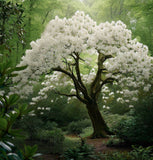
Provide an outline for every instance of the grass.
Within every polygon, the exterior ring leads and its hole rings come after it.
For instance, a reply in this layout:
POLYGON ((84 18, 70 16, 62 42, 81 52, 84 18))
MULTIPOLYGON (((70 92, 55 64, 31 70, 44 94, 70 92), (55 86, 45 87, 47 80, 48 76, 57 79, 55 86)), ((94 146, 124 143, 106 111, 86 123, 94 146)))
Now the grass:
POLYGON ((68 148, 69 149, 79 146, 80 142, 80 138, 79 137, 69 136, 66 135, 65 137, 64 144, 64 150, 65 152, 68 148))
POLYGON ((81 137, 84 138, 91 136, 91 135, 93 132, 93 128, 92 127, 88 127, 83 130, 83 133, 80 134, 81 137))

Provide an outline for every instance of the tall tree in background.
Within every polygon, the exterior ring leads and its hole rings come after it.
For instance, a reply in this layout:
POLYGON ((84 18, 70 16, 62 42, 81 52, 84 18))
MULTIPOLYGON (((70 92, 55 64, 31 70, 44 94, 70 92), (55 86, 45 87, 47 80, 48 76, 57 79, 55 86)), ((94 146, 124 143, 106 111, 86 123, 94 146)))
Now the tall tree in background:
POLYGON ((150 54, 153 56, 153 23, 152 19, 153 15, 153 0, 149 0, 147 1, 137 1, 137 3, 136 4, 131 6, 131 12, 130 16, 131 20, 131 25, 130 25, 135 37, 137 37, 140 41, 148 46, 150 51, 150 54))
POLYGON ((22 6, 22 5, 11 3, 13 2, 6 2, 5 0, 1 0, 0 3, 0 36, 1 34, 0 41, 0 49, 2 56, 3 54, 3 60, 5 56, 8 57, 13 58, 14 63, 15 65, 23 54, 22 48, 24 44, 24 33, 23 18, 23 14, 24 10, 22 6), (11 53, 13 54, 10 54, 11 53))

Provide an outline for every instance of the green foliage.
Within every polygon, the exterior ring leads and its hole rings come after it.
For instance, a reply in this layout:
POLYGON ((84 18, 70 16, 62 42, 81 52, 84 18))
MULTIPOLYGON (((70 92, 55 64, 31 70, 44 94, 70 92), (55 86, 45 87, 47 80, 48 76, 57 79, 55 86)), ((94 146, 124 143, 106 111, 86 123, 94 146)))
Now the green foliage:
POLYGON ((120 121, 116 126, 116 128, 114 125, 115 130, 114 130, 118 137, 122 139, 126 142, 130 144, 142 144, 140 145, 152 144, 153 142, 153 134, 152 136, 153 130, 152 118, 153 116, 153 98, 151 94, 150 96, 146 97, 145 97, 137 103, 133 112, 132 116, 128 118, 128 117, 120 121))
MULTIPOLYGON (((15 145, 9 142, 10 141, 15 138, 21 136, 21 130, 19 129, 15 129, 14 126, 15 122, 22 117, 28 114, 29 114, 29 112, 33 110, 32 106, 30 109, 26 104, 21 105, 17 105, 17 104, 19 100, 19 96, 15 94, 12 94, 8 96, 7 94, 3 94, 5 95, 0 95, 0 159, 5 160, 32 160, 32 158, 36 149, 35 150, 31 147, 32 148, 28 147, 26 150, 25 155, 21 153, 22 152, 18 150, 15 145)), ((25 67, 17 67, 11 68, 11 65, 6 63, 2 63, 1 65, 0 72, 0 88, 5 87, 10 84, 7 82, 11 80, 9 78, 14 76, 16 75, 11 72, 15 71, 19 71, 25 69, 25 67)))
POLYGON ((46 121, 48 122, 46 123, 44 129, 48 130, 52 130, 56 128, 57 128, 58 124, 55 122, 46 121))
POLYGON ((2 55, 1 60, 2 58, 2 63, 0 63, 0 88, 2 88, 6 87, 11 84, 12 84, 11 78, 16 76, 17 74, 13 71, 19 71, 23 70, 28 66, 17 67, 13 67, 13 63, 12 65, 13 62, 9 59, 8 58, 6 59, 5 55, 2 55))
POLYGON ((37 138, 37 135, 43 126, 44 125, 43 121, 39 118, 35 116, 31 116, 29 115, 25 117, 16 123, 19 123, 17 124, 16 125, 24 130, 28 135, 28 139, 29 139, 33 140, 37 138))
POLYGON ((82 120, 74 122, 75 121, 71 122, 68 126, 68 130, 67 128, 68 132, 68 133, 73 134, 78 134, 82 133, 83 129, 87 127, 91 126, 91 123, 89 119, 84 119, 86 120, 82 120))
POLYGON ((132 20, 131 21, 130 25, 129 25, 132 30, 133 33, 135 37, 137 37, 142 43, 147 45, 150 51, 150 53, 153 57, 153 46, 152 42, 153 38, 153 24, 152 20, 153 12, 153 1, 151 0, 147 0, 149 1, 139 1, 135 4, 132 5, 130 9, 131 9, 131 13, 130 15, 132 20))
POLYGON ((31 110, 31 108, 29 109, 27 105, 19 106, 19 107, 14 109, 13 111, 12 106, 12 104, 15 104, 18 100, 19 97, 16 95, 11 95, 7 97, 1 97, 1 101, 3 105, 1 106, 0 111, 0 123, 1 121, 0 128, 0 140, 6 139, 7 137, 18 136, 20 135, 20 130, 14 129, 13 128, 14 123, 20 118, 24 115, 28 114, 31 110), (11 107, 11 111, 10 113, 10 109, 11 107))
POLYGON ((119 153, 121 152, 115 152, 111 154, 103 154, 102 157, 103 158, 106 160, 153 160, 153 153, 152 155, 153 151, 153 146, 151 146, 144 148, 141 146, 137 147, 133 146, 133 150, 129 152, 125 152, 119 153))
POLYGON ((14 146, 15 145, 9 142, 1 142, 0 140, 0 160, 34 160, 33 157, 36 157, 42 155, 38 153, 36 154, 37 149, 37 145, 31 146, 24 145, 26 146, 24 146, 24 150, 25 151, 19 150, 14 146))
POLYGON ((57 128, 54 128, 54 130, 40 130, 37 136, 38 139, 46 143, 48 144, 46 145, 48 145, 50 149, 50 153, 61 153, 63 150, 64 137, 64 135, 61 129, 57 128))
POLYGON ((128 119, 129 117, 130 116, 126 114, 122 115, 118 114, 114 114, 107 112, 102 112, 102 114, 107 124, 110 129, 113 128, 115 127, 113 126, 115 126, 121 121, 124 119, 128 119))
MULTIPOLYGON (((20 137, 21 135, 21 130, 19 129, 14 129, 13 127, 15 122, 24 115, 28 114, 31 110, 31 107, 30 109, 26 106, 28 105, 19 106, 18 108, 14 108, 14 110, 10 111, 10 109, 12 106, 12 104, 15 104, 18 100, 19 97, 16 95, 12 95, 4 98, 3 96, 3 100, 4 100, 1 107, 2 107, 0 111, 0 159, 7 160, 32 160, 32 158, 30 159, 31 156, 29 154, 29 159, 26 159, 24 155, 15 147, 15 145, 9 142, 7 142, 17 137, 20 137), (7 107, 5 106, 10 106, 10 108, 4 109, 7 107)), ((33 153, 33 148, 29 148, 29 150, 28 151, 33 153)))
POLYGON ((152 160, 153 158, 153 146, 151 146, 144 148, 142 146, 136 147, 137 146, 132 146, 133 148, 134 149, 130 152, 130 156, 132 157, 132 160, 150 160, 148 159, 152 160))
POLYGON ((15 149, 15 147, 12 143, 8 142, 4 142, 0 141, 0 160, 23 160, 22 155, 19 151, 15 149))
POLYGON ((36 153, 37 151, 37 147, 38 149, 37 145, 32 146, 26 145, 24 145, 24 150, 22 152, 24 158, 22 159, 27 160, 35 160, 32 158, 42 155, 40 153, 36 153))
POLYGON ((81 139, 81 143, 80 146, 75 147, 77 148, 68 149, 68 150, 64 152, 63 157, 64 160, 68 160, 72 159, 77 160, 85 160, 83 159, 90 160, 98 160, 98 155, 97 157, 94 151, 94 148, 93 147, 86 144, 83 139, 81 139))
POLYGON ((152 149, 153 146, 151 146, 144 148, 141 146, 137 147, 133 146, 133 150, 131 152, 123 153, 125 152, 119 153, 121 152, 117 152, 110 154, 106 154, 101 157, 103 157, 107 160, 153 160, 152 149))
MULTIPOLYGON (((58 126, 64 129, 69 123, 73 121, 77 121, 88 118, 87 112, 85 106, 76 100, 70 101, 72 102, 68 104, 67 102, 67 98, 65 97, 61 97, 53 92, 54 91, 52 91, 48 93, 48 98, 45 100, 40 101, 37 105, 36 103, 36 108, 35 112, 38 118, 39 116, 45 123, 49 121, 51 122, 55 122, 59 125, 58 126), (53 102, 50 101, 53 100, 53 102)), ((63 91, 61 92, 68 92, 61 88, 59 89, 63 91)))
POLYGON ((69 133, 74 134, 78 134, 82 133, 83 128, 81 128, 83 127, 79 125, 79 122, 71 122, 68 126, 68 133, 71 134, 69 133))
POLYGON ((75 148, 79 146, 80 146, 80 138, 79 137, 75 137, 71 136, 73 137, 69 136, 65 136, 64 143, 64 151, 67 151, 69 149, 75 148))
POLYGON ((93 132, 93 127, 91 126, 92 127, 87 127, 83 129, 83 132, 79 135, 84 138, 91 136, 93 132))
POLYGON ((24 34, 23 15, 24 9, 21 4, 10 2, 11 1, 7 2, 6 0, 1 0, 0 3, 0 36, 1 34, 0 43, 0 54, 4 54, 3 55, 2 61, 5 61, 7 59, 8 62, 8 58, 9 56, 9 61, 11 60, 13 63, 13 67, 17 63, 22 55, 23 51, 24 44, 25 44, 24 38, 24 34))
POLYGON ((115 147, 120 146, 121 148, 122 143, 124 146, 124 141, 121 140, 117 138, 111 137, 113 138, 111 138, 108 140, 106 145, 109 147, 115 147))

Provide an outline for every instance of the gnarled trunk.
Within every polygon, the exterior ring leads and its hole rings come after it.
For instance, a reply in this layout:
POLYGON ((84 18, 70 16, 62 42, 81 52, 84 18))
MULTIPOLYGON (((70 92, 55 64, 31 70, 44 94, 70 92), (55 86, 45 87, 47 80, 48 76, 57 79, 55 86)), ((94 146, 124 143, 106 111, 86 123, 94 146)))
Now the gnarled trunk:
POLYGON ((97 138, 108 137, 106 136, 110 134, 110 132, 100 112, 98 107, 97 103, 92 103, 94 104, 88 104, 86 105, 90 119, 91 119, 93 128, 94 130, 92 135, 91 138, 97 138))

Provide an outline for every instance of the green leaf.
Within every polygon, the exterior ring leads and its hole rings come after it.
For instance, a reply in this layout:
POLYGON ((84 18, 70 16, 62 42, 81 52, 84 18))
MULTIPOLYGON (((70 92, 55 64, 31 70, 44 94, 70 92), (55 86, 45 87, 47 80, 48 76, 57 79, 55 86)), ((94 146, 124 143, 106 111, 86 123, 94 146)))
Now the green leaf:
POLYGON ((19 100, 19 96, 16 94, 12 94, 14 95, 10 95, 8 99, 8 102, 6 102, 10 105, 13 105, 14 104, 19 100))
POLYGON ((19 67, 15 67, 14 70, 15 71, 19 71, 23 70, 27 68, 27 66, 23 66, 19 67))
POLYGON ((8 133, 12 135, 12 136, 19 137, 23 138, 24 136, 21 134, 22 130, 20 129, 12 129, 10 128, 8 132, 8 133))
POLYGON ((8 157, 13 158, 13 160, 21 160, 21 158, 15 153, 8 153, 8 155, 7 153, 8 157))
POLYGON ((6 119, 2 118, 0 118, 0 130, 6 130, 7 129, 7 125, 8 123, 6 119))
POLYGON ((32 146, 26 145, 24 146, 25 154, 24 153, 25 157, 29 158, 34 156, 38 148, 37 145, 32 146))
POLYGON ((22 105, 18 107, 19 112, 20 110, 20 115, 25 115, 32 111, 34 108, 32 107, 28 107, 28 105, 26 104, 22 104, 22 105))
POLYGON ((14 147, 14 144, 10 142, 7 141, 6 144, 7 144, 11 147, 14 147))
POLYGON ((0 144, 0 146, 4 148, 6 151, 11 152, 12 150, 8 145, 1 141, 0 144))
POLYGON ((37 157, 43 155, 40 153, 36 153, 36 155, 35 153, 33 157, 37 157))

